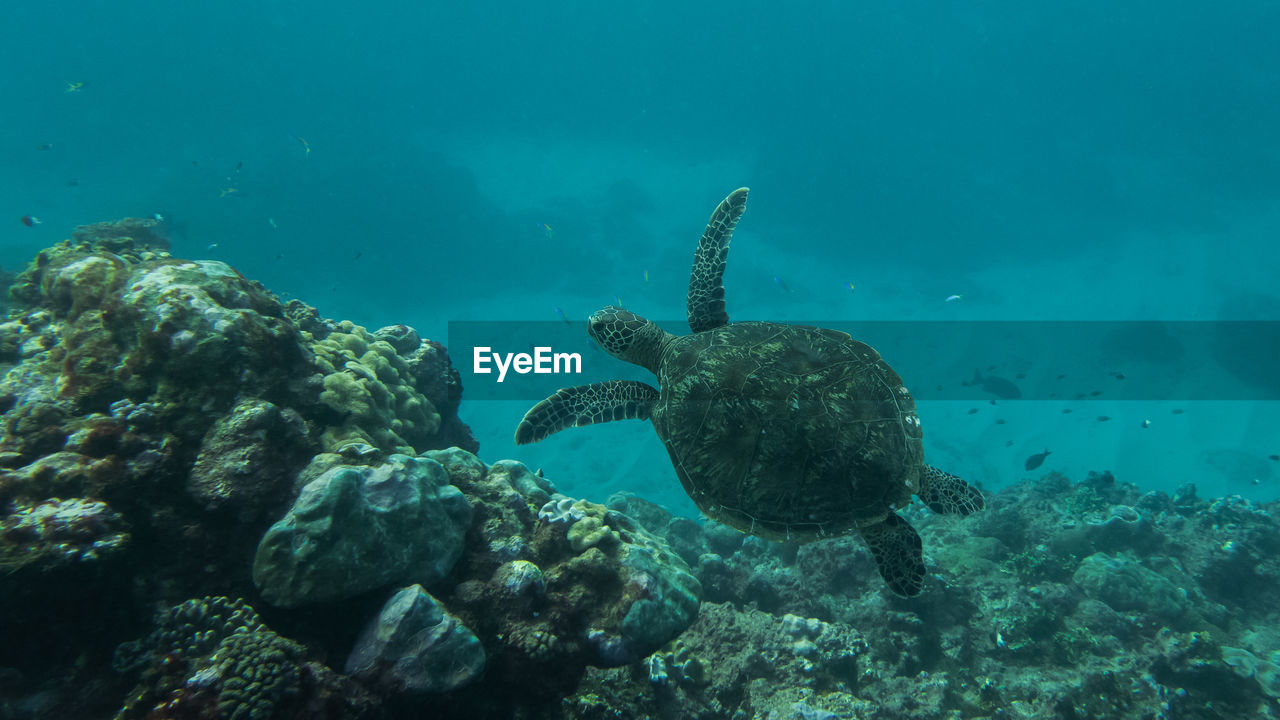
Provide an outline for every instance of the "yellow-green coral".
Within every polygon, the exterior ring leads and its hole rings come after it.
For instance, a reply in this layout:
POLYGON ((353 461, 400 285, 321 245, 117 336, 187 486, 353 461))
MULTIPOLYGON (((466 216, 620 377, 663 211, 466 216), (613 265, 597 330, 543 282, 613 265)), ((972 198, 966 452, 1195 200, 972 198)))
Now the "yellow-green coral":
POLYGON ((364 328, 344 320, 324 339, 312 342, 316 365, 324 375, 320 401, 342 416, 342 423, 324 428, 321 441, 327 451, 353 441, 366 442, 384 451, 416 454, 417 448, 438 431, 440 419, 435 407, 414 385, 414 377, 408 362, 390 343, 376 338, 364 328))
POLYGON ((587 549, 595 546, 607 538, 612 537, 616 540, 617 536, 602 521, 599 517, 587 516, 573 524, 567 532, 567 539, 575 552, 580 553, 587 549))

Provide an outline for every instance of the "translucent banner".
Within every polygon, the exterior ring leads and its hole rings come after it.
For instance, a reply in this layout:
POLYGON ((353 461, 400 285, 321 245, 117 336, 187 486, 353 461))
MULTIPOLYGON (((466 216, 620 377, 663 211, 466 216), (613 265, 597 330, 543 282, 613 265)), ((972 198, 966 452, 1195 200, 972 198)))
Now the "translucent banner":
MULTIPOLYGON (((1044 400, 1080 401, 1103 400, 1168 401, 1280 399, 1280 321, 1168 322, 1150 321, 1082 322, 825 322, 815 323, 791 322, 787 325, 812 325, 841 331, 874 347, 899 374, 917 400, 995 401, 1044 400)), ((468 400, 538 400, 564 387, 614 379, 635 379, 657 384, 651 372, 606 354, 587 335, 585 321, 529 322, 458 322, 449 323, 447 346, 468 400)), ((685 320, 657 322, 671 334, 689 334, 685 320)))

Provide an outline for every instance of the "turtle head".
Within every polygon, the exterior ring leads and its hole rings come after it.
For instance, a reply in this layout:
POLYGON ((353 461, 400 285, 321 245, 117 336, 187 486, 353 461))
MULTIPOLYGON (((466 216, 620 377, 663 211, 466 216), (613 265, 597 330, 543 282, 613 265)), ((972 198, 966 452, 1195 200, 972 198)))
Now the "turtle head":
POLYGON ((592 314, 588 321, 588 333, 603 350, 620 359, 640 365, 657 374, 661 351, 668 334, 654 323, 624 309, 612 306, 607 306, 592 314))

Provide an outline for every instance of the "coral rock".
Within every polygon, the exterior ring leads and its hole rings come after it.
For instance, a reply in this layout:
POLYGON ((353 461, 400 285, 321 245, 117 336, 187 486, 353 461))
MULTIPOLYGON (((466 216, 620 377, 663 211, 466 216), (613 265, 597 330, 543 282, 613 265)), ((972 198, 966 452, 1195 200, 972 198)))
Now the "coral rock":
POLYGON ((344 598, 394 582, 434 583, 448 572, 461 553, 464 534, 471 523, 472 509, 464 495, 450 483, 443 466, 431 459, 394 455, 375 468, 338 465, 307 485, 285 517, 270 528, 259 544, 253 567, 253 580, 270 603, 288 607, 344 598))
POLYGON ((473 633, 418 584, 397 591, 386 603, 379 614, 367 625, 346 662, 346 672, 387 692, 416 694, 454 690, 474 680, 484 671, 485 659, 483 647, 473 633))

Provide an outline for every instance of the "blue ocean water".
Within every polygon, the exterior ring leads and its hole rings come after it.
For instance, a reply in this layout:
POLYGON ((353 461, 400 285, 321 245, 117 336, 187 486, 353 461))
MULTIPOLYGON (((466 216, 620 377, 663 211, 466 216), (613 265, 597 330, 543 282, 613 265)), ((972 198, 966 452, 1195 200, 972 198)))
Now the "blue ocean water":
MULTIPOLYGON (((980 3, 946 8, 928 3, 699 3, 409 4, 69 2, 10 6, 0 74, 0 267, 15 268, 81 223, 159 213, 168 221, 176 256, 222 259, 267 287, 370 327, 403 322, 444 340, 449 320, 556 320, 557 307, 576 320, 616 298, 654 318, 681 318, 691 252, 711 207, 735 186, 751 186, 752 202, 737 236, 727 278, 729 312, 734 319, 1051 320, 1280 320, 1274 277, 1280 228, 1280 55, 1273 42, 1280 6, 1246 1, 1226 9, 1191 3, 980 3)), ((1120 479, 1163 490, 1194 481, 1206 497, 1230 492, 1270 500, 1280 487, 1280 411, 1266 401, 1111 402, 1103 390, 1066 413, 1057 401, 1009 402, 971 415, 972 403, 922 402, 929 458, 993 489, 1025 477, 1023 459, 1048 447, 1055 451, 1041 471, 1114 470, 1120 479)), ((486 462, 509 456, 539 465, 571 494, 598 497, 627 488, 692 513, 650 428, 638 423, 597 426, 517 449, 509 439, 526 403, 470 402, 460 412, 479 434, 486 462)), ((1007 375, 1041 367, 1049 358, 1010 358, 965 347, 971 365, 1007 375)), ((908 385, 959 382, 949 378, 907 378, 908 385)))

